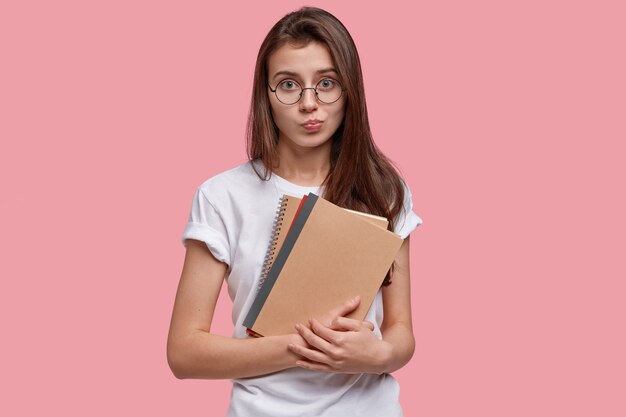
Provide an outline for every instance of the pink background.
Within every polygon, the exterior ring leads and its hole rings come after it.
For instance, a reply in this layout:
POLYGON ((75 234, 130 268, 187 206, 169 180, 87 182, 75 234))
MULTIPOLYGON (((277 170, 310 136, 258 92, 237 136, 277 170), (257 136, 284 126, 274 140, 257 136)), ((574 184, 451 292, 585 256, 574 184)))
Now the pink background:
MULTIPOLYGON (((625 253, 626 28, 622 1, 449 1, 415 2, 390 0, 383 3, 317 1, 343 21, 360 50, 373 133, 382 150, 399 165, 414 194, 415 209, 425 222, 412 236, 413 302, 417 348, 413 361, 398 373, 406 416, 626 416, 625 253)), ((245 160, 244 133, 256 52, 270 25, 302 2, 94 1, 12 1, 0 5, 0 155, 2 260, 0 264, 3 392, 0 415, 107 416, 111 415, 190 416, 224 415, 229 398, 229 381, 176 380, 167 366, 165 352, 168 325, 184 254, 180 239, 195 188, 208 177, 245 160)), ((230 335, 229 300, 220 303, 215 331, 230 335)))

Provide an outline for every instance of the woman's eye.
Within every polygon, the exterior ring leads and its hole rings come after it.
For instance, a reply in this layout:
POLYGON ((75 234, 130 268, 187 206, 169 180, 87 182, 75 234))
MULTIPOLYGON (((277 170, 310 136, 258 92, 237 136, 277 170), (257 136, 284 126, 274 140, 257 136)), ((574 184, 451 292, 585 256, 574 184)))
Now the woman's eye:
POLYGON ((285 80, 280 83, 280 87, 285 90, 290 90, 299 88, 298 85, 298 84, 293 81, 289 80, 285 80))
POLYGON ((319 87, 323 89, 329 89, 335 86, 335 84, 334 80, 330 79, 322 79, 318 84, 319 87))

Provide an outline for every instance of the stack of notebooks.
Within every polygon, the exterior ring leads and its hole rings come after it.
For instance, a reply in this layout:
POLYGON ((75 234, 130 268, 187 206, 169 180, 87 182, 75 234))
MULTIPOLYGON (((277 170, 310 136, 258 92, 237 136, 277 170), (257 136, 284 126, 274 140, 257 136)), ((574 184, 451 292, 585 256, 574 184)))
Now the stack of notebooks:
POLYGON ((364 319, 402 243, 401 237, 387 230, 388 221, 384 218, 341 208, 311 193, 301 199, 285 195, 281 198, 270 247, 267 254, 258 293, 243 323, 250 335, 258 337, 293 333, 295 323, 307 324, 309 319, 319 317, 331 309, 358 295, 362 298, 359 307, 346 317, 364 319))

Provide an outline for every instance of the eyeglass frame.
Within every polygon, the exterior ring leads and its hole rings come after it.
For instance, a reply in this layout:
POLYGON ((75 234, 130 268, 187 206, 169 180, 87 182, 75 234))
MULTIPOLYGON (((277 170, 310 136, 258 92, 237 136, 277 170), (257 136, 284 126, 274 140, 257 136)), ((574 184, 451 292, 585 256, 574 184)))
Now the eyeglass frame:
POLYGON ((343 88, 343 87, 340 81, 335 79, 331 77, 324 77, 317 83, 315 87, 311 87, 303 88, 297 81, 286 78, 278 82, 277 86, 273 89, 267 82, 267 85, 271 92, 273 92, 280 103, 286 105, 294 105, 298 103, 302 98, 304 91, 309 89, 314 90, 316 100, 323 104, 332 104, 336 102, 343 96, 343 92, 347 90, 343 88), (298 100, 292 103, 288 104, 283 102, 278 98, 277 89, 278 85, 287 80, 295 82, 301 89, 298 100), (317 87, 320 83, 327 79, 329 79, 337 83, 341 88, 341 92, 338 98, 331 102, 325 102, 320 99, 318 94, 317 87))

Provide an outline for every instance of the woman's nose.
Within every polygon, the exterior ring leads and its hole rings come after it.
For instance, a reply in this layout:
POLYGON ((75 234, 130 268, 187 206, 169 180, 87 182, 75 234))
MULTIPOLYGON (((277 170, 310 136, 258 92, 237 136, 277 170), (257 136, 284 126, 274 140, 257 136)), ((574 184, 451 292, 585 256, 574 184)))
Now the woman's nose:
POLYGON ((310 111, 315 109, 318 107, 318 103, 315 90, 314 88, 307 88, 302 90, 302 96, 300 100, 300 108, 305 111, 310 111))

